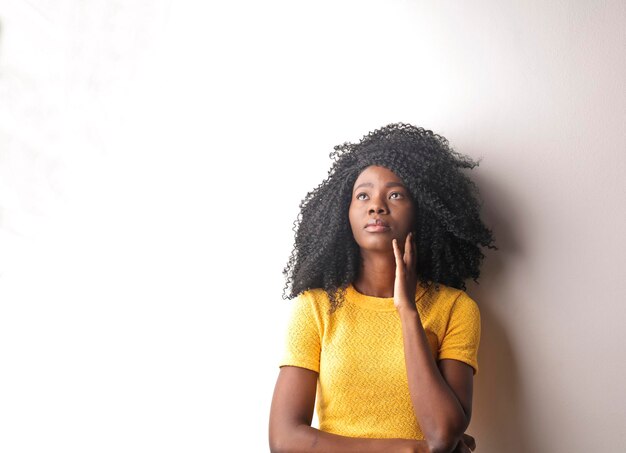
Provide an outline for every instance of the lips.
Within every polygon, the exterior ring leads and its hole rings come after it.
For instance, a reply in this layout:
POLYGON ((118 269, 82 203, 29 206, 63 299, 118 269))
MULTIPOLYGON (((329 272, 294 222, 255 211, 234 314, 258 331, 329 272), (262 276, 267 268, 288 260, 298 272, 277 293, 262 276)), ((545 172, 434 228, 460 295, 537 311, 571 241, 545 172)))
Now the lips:
POLYGON ((389 227, 389 224, 381 219, 370 219, 365 226, 365 228, 372 226, 378 226, 389 227))
POLYGON ((369 232, 378 233, 390 231, 390 228, 388 223, 380 219, 373 219, 369 220, 365 227, 365 230, 369 232))

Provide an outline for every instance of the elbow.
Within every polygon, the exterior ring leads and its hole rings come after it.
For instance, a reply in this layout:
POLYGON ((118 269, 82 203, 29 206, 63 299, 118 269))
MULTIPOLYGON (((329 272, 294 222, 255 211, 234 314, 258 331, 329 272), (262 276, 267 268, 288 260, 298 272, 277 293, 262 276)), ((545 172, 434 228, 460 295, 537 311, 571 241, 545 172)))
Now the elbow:
POLYGON ((457 443, 458 443, 458 439, 453 442, 443 439, 436 440, 428 440, 428 448, 430 453, 451 453, 455 451, 457 443))
POLYGON ((281 443, 275 439, 270 439, 269 445, 270 449, 270 453, 286 453, 287 451, 281 443))
POLYGON ((279 430, 270 432, 269 441, 270 453, 291 453, 299 450, 298 446, 297 426, 295 429, 279 430))
POLYGON ((302 451, 302 445, 307 443, 309 436, 308 430, 311 430, 310 421, 306 423, 270 423, 269 436, 269 448, 271 453, 292 453, 302 451))
POLYGON ((288 453, 289 449, 288 444, 285 439, 281 436, 274 435, 270 435, 269 440, 270 453, 288 453))
POLYGON ((463 434, 467 425, 466 425, 457 429, 452 429, 446 432, 445 431, 431 436, 426 436, 428 446, 430 453, 451 453, 458 450, 455 450, 459 442, 462 442, 463 434))

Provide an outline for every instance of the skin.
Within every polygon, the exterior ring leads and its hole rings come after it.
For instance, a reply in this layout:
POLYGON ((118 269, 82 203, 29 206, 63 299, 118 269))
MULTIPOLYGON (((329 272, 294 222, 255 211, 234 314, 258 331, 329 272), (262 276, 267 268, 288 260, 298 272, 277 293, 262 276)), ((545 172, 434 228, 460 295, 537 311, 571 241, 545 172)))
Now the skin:
POLYGON ((411 230, 414 209, 410 194, 400 179, 391 171, 383 167, 372 166, 365 169, 355 181, 348 215, 353 235, 360 249, 361 257, 361 267, 358 277, 352 284, 360 293, 380 297, 393 297, 396 264, 392 244, 393 238, 403 242, 411 230), (389 232, 371 232, 365 226, 370 219, 380 219, 389 224, 389 232))
POLYGON ((392 297, 401 321, 408 381, 415 414, 427 440, 395 439, 365 439, 346 437, 324 432, 311 427, 318 374, 314 371, 292 366, 282 367, 275 388, 270 415, 269 437, 271 452, 440 452, 467 453, 475 449, 475 440, 464 432, 470 422, 472 406, 473 370, 468 364, 450 359, 434 362, 415 302, 415 292, 418 281, 415 270, 416 251, 412 239, 414 205, 409 193, 398 176, 388 169, 380 166, 370 166, 361 173, 355 182, 348 214, 353 234, 361 253, 361 269, 353 284, 360 293, 377 297, 392 297), (381 219, 389 225, 384 232, 365 227, 370 219, 381 219))

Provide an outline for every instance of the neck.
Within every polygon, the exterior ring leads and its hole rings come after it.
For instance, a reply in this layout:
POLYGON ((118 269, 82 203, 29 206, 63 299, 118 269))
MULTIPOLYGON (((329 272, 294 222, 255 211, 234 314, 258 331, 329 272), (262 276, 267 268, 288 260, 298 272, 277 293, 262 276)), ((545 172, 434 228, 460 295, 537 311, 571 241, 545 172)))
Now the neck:
POLYGON ((361 265, 358 276, 353 283, 354 288, 360 293, 366 295, 375 297, 388 298, 393 297, 395 278, 395 258, 393 253, 378 253, 368 252, 361 250, 361 265))

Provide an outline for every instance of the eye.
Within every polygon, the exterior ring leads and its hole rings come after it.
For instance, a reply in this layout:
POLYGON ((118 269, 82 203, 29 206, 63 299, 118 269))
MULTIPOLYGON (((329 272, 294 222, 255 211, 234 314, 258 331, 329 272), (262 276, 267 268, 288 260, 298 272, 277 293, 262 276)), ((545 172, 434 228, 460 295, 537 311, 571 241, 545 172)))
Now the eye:
POLYGON ((359 193, 356 197, 356 199, 361 200, 362 200, 364 199, 360 197, 363 196, 368 196, 364 193, 359 193))
POLYGON ((395 199, 402 198, 404 195, 402 193, 398 192, 393 192, 392 194, 391 192, 390 198, 395 199))

